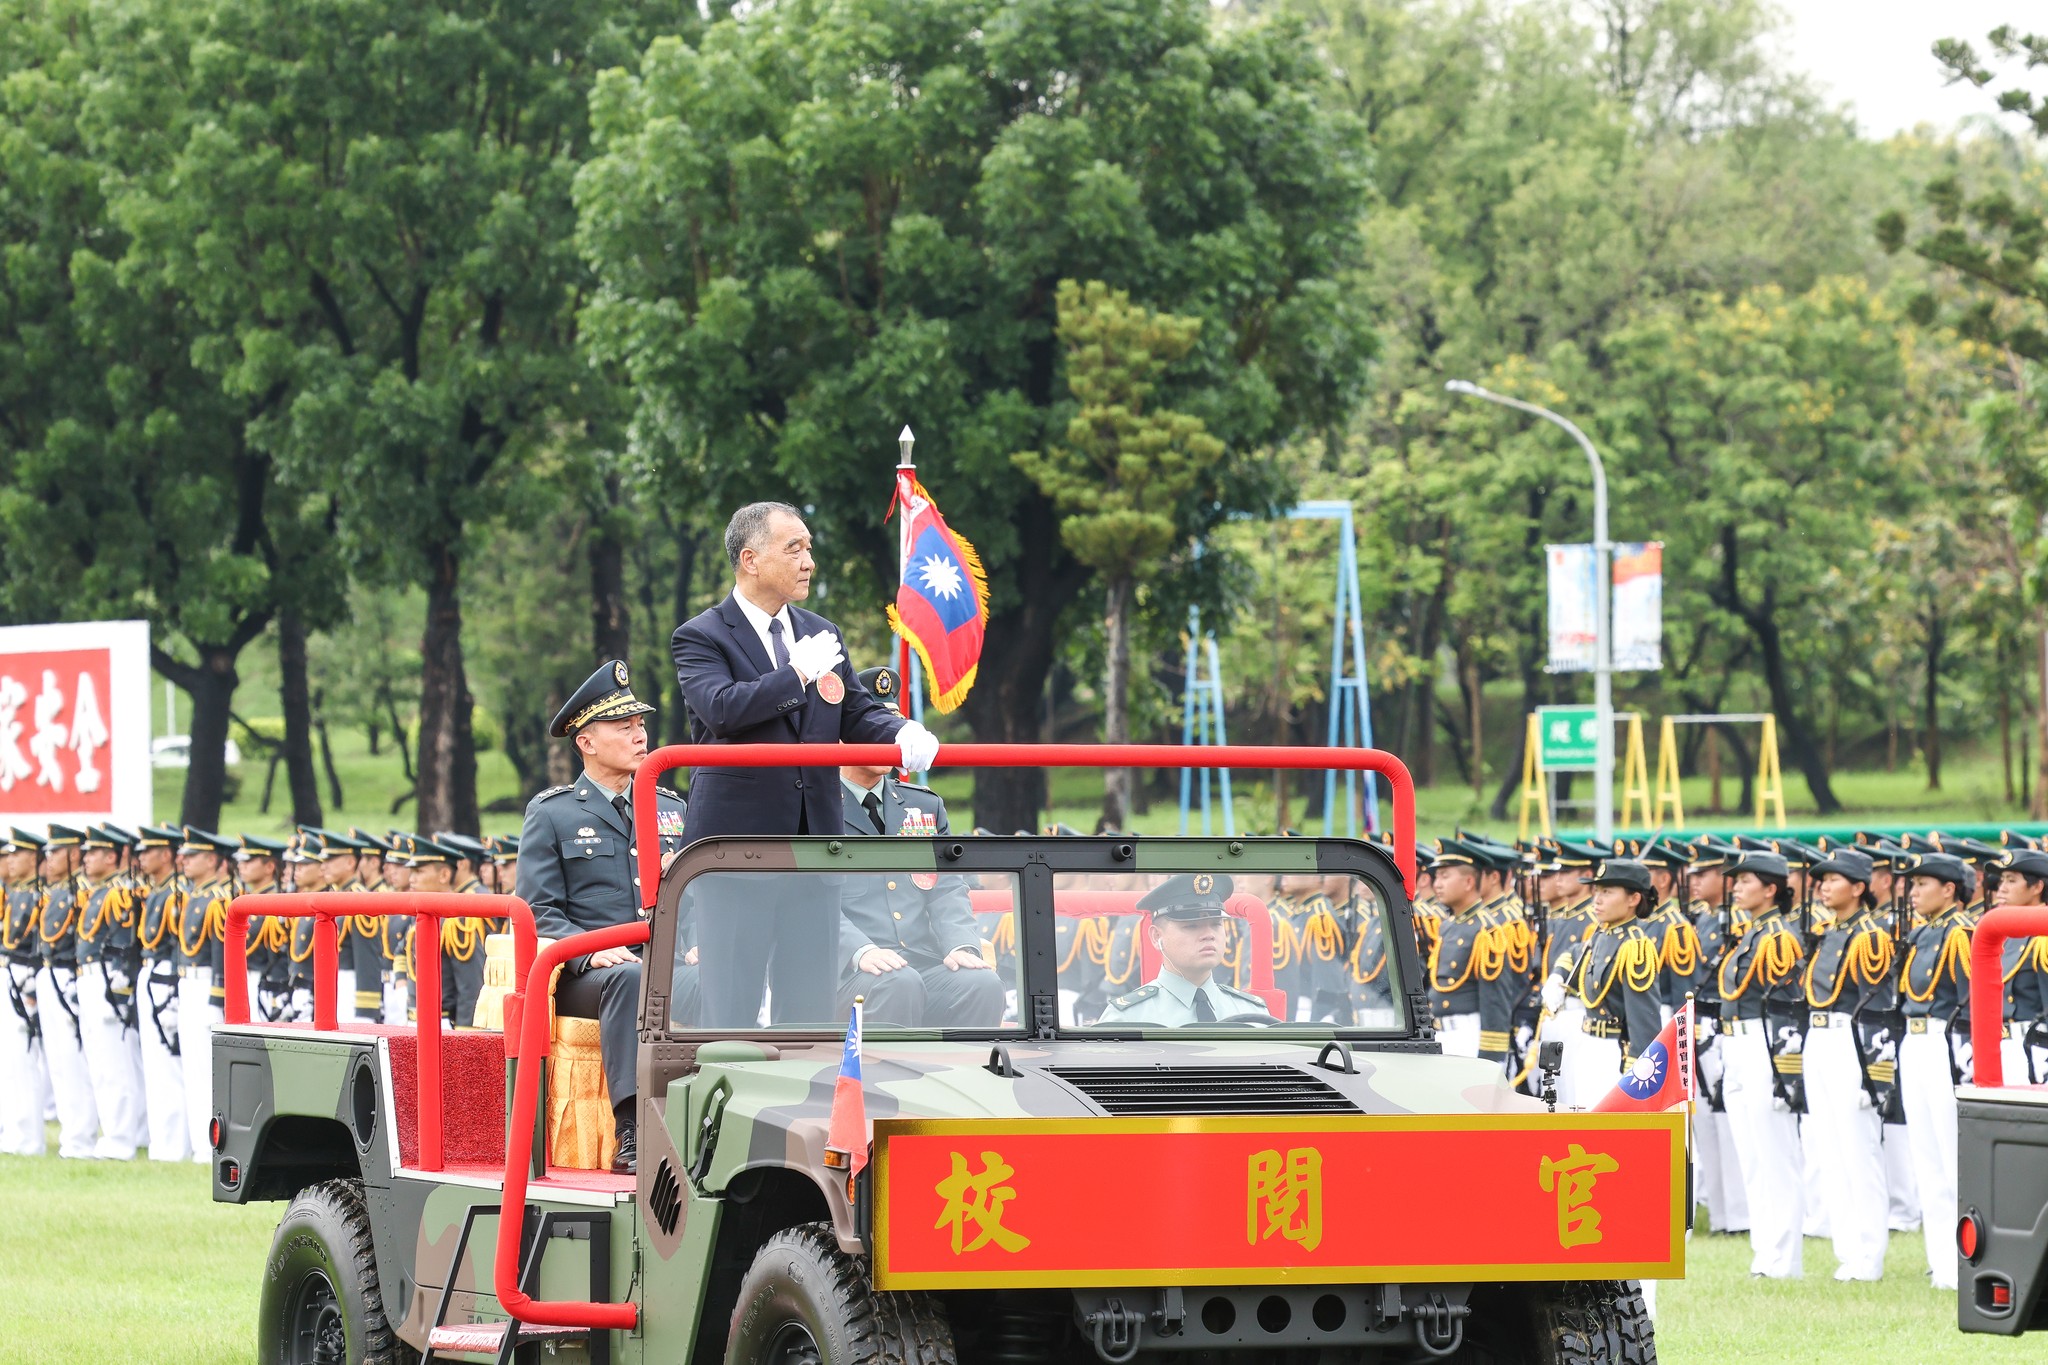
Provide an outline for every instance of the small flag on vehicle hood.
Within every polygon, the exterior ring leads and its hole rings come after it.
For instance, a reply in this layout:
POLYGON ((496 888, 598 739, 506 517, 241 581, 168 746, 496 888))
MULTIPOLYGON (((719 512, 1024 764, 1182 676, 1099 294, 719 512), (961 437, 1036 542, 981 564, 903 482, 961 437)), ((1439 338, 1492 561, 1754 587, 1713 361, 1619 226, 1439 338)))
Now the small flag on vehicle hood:
POLYGON ((868 1163, 870 1146, 864 1100, 861 1065, 862 1048, 861 1023, 862 1004, 857 1000, 852 1007, 839 1076, 836 1080, 825 1150, 850 1159, 850 1175, 857 1175, 868 1163))
POLYGON ((1662 1112, 1695 1098, 1693 1046, 1694 1042, 1694 1003, 1689 997, 1648 1048, 1632 1062, 1613 1089, 1593 1106, 1596 1112, 1662 1112))

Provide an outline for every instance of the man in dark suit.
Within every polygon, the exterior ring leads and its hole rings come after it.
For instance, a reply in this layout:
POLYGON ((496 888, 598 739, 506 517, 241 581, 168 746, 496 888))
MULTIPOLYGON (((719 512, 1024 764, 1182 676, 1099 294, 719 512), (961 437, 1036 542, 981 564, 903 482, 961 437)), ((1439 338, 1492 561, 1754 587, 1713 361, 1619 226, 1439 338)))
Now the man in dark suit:
MULTIPOLYGON (((696 743, 896 743, 906 768, 923 771, 937 755, 937 741, 924 727, 901 717, 861 686, 845 660, 843 637, 831 621, 793 605, 808 597, 814 566, 809 533, 796 509, 782 503, 754 503, 735 512, 724 537, 735 586, 728 598, 677 628, 671 650, 696 743)), ((838 893, 820 877, 709 878, 703 886, 698 929, 703 962, 703 1021, 711 1027, 754 1027, 765 988, 771 986, 774 1023, 825 1022, 836 1012, 838 893)), ((698 767, 691 779, 692 839, 720 835, 842 835, 842 801, 836 769, 829 765, 799 768, 698 767)))
MULTIPOLYGON (((917 872, 907 863, 901 871, 848 876, 841 898, 844 920, 839 943, 844 954, 838 1005, 845 1011, 857 995, 865 997, 864 1020, 913 1027, 992 1027, 1001 1021, 1006 1002, 1004 984, 983 955, 966 881, 958 875, 917 872)), ((845 829, 852 835, 950 836, 951 829, 943 799, 928 788, 896 780, 888 767, 842 766, 845 829)), ((894 669, 875 668, 861 672, 858 679, 875 695, 888 699, 900 691, 894 669)))
MULTIPOLYGON (((648 747, 644 715, 654 709, 633 696, 625 663, 615 660, 606 662, 573 694, 550 724, 551 735, 572 738, 585 764, 577 782, 542 791, 528 805, 520 839, 515 893, 531 907, 539 935, 553 939, 636 920, 643 904, 634 839, 631 780, 648 747)), ((636 1059, 641 963, 635 949, 620 946, 569 960, 558 982, 554 999, 560 1015, 598 1019, 601 1051, 618 1140, 614 1169, 624 1173, 636 1169, 636 1059)), ((684 841, 686 807, 674 794, 657 787, 656 833, 661 843, 664 872, 684 841)))

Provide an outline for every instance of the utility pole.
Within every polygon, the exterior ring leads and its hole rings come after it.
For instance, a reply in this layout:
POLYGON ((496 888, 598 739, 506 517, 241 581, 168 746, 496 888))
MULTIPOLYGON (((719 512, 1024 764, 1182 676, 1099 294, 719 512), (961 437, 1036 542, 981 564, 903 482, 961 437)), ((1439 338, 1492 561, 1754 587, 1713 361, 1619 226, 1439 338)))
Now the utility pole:
POLYGON ((1595 833, 1600 842, 1611 841, 1614 831, 1613 790, 1614 754, 1610 593, 1612 544, 1609 539, 1607 489, 1603 462, 1592 442, 1574 423, 1547 408, 1488 390, 1469 381, 1455 380, 1446 383, 1447 391, 1522 411, 1554 423, 1572 436, 1582 448, 1591 466, 1594 495, 1593 545, 1595 558, 1596 622, 1595 704, 1597 729, 1596 754, 1595 833))

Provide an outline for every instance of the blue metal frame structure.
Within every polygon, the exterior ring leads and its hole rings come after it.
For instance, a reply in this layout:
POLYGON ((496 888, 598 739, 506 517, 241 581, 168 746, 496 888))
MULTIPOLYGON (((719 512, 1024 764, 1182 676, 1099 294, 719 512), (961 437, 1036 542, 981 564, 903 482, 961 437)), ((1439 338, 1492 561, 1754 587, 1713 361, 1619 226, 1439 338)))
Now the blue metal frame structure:
MULTIPOLYGON (((1290 520, 1337 521, 1340 529, 1339 559, 1334 585, 1326 746, 1373 748, 1368 673, 1363 642, 1362 594, 1354 512, 1349 501, 1319 500, 1299 503, 1287 513, 1290 520)), ((1202 630, 1198 611, 1190 610, 1189 649, 1183 704, 1183 744, 1226 744, 1221 673, 1213 634, 1202 630)), ((1180 833, 1188 833, 1194 797, 1194 774, 1199 772, 1203 835, 1211 832, 1209 769, 1182 769, 1180 833)), ((1344 834, 1356 838, 1360 829, 1359 773, 1343 774, 1344 834)), ((1380 823, 1376 775, 1364 774, 1363 807, 1364 829, 1377 833, 1380 823)), ((1338 773, 1325 773, 1323 834, 1335 835, 1338 773)), ((1223 770, 1220 787, 1225 834, 1235 834, 1228 771, 1223 770)))

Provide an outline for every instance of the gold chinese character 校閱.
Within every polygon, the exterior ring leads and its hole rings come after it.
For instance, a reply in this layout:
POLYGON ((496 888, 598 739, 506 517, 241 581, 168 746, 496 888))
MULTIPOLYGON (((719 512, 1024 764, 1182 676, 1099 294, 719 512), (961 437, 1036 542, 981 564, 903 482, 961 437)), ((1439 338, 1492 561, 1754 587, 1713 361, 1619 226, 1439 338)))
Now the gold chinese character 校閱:
POLYGON ((1248 1161, 1247 1241, 1254 1244, 1277 1234, 1309 1251, 1315 1249, 1322 1237, 1322 1176, 1320 1151, 1313 1147, 1290 1149, 1283 1154, 1275 1148, 1253 1153, 1248 1161))
POLYGON ((1597 1177, 1619 1170, 1619 1162, 1609 1155, 1588 1152, 1579 1144, 1573 1142, 1564 1158, 1543 1157, 1539 1170, 1540 1188, 1546 1192, 1556 1191, 1558 1211, 1558 1238, 1561 1246, 1567 1248, 1598 1243, 1602 1240, 1599 1211, 1591 1206, 1597 1177))
POLYGON ((1016 1172, 994 1151, 981 1152, 983 1168, 978 1174, 970 1171, 965 1156, 956 1151, 951 1154, 951 1174, 936 1185, 935 1192, 947 1201, 934 1228, 950 1228, 951 1249, 956 1255, 975 1251, 993 1242, 999 1249, 1014 1253, 1029 1245, 1029 1239, 1002 1225, 1003 1208, 1017 1193, 1006 1183, 1016 1172))

